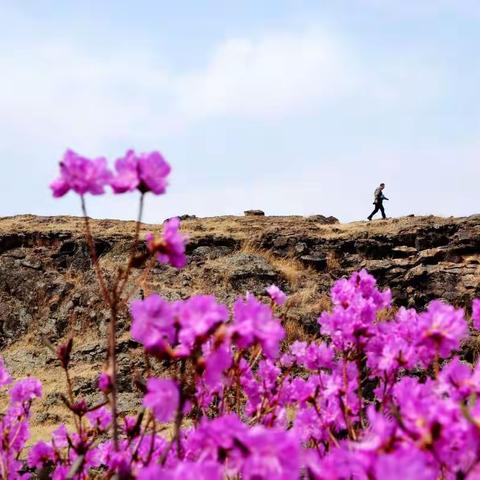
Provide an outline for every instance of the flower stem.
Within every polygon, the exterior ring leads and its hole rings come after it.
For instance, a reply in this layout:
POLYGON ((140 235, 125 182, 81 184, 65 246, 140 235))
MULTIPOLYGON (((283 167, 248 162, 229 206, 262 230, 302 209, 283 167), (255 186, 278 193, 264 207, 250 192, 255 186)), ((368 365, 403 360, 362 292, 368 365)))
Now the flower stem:
POLYGON ((112 300, 101 271, 91 230, 89 218, 87 214, 85 199, 83 195, 81 197, 81 206, 84 219, 86 235, 87 244, 92 262, 100 288, 101 288, 102 294, 106 303, 111 306, 112 300))
POLYGON ((112 400, 111 404, 113 432, 113 440, 114 450, 118 452, 118 413, 117 400, 118 394, 117 371, 116 348, 116 335, 117 309, 118 299, 116 295, 114 295, 111 310, 111 315, 108 336, 108 358, 110 366, 112 383, 111 394, 112 400))
POLYGON ((143 217, 144 197, 144 193, 141 193, 139 202, 139 206, 135 230, 134 240, 131 248, 130 255, 126 270, 122 273, 120 273, 120 278, 118 284, 118 298, 121 297, 131 272, 134 261, 139 239, 142 217, 143 217))

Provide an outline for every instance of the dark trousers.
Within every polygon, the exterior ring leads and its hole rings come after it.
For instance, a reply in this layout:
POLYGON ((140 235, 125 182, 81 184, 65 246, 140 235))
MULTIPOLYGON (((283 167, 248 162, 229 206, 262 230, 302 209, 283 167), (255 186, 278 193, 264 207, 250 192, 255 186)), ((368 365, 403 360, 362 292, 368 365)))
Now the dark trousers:
POLYGON ((386 216, 385 211, 383 206, 383 202, 377 202, 373 205, 375 205, 375 208, 368 218, 370 219, 379 211, 381 212, 383 219, 386 219, 386 216))

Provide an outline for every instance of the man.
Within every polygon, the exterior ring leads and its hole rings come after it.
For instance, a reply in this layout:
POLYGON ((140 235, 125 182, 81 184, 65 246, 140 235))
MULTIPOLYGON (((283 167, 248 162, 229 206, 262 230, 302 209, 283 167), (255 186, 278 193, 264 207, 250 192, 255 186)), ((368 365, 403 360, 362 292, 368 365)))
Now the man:
POLYGON ((383 219, 386 219, 386 216, 383 205, 383 200, 388 200, 388 198, 383 195, 383 191, 385 187, 385 183, 381 183, 379 187, 375 190, 374 195, 374 202, 375 208, 372 213, 368 216, 368 220, 371 221, 373 216, 379 211, 381 212, 383 219))

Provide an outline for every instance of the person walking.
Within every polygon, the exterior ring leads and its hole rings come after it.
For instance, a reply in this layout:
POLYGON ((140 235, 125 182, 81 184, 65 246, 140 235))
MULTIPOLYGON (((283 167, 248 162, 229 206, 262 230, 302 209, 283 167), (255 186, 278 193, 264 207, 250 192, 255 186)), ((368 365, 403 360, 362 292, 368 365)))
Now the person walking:
POLYGON ((385 187, 385 183, 381 183, 374 193, 374 202, 375 208, 372 213, 368 216, 368 220, 371 221, 373 216, 379 211, 381 212, 383 219, 387 219, 384 209, 383 204, 383 200, 388 200, 388 198, 384 196, 383 191, 385 187))

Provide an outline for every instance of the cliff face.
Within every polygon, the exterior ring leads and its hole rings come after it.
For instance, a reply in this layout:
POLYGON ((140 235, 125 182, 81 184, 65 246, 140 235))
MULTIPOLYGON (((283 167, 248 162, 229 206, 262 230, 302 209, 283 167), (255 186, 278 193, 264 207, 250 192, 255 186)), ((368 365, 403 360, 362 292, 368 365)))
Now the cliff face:
MULTIPOLYGON (((183 298, 195 293, 213 293, 222 301, 231 303, 236 295, 250 291, 262 296, 267 286, 275 282, 290 295, 287 330, 291 339, 317 331, 316 320, 321 310, 328 307, 327 293, 334 280, 364 267, 375 275, 380 285, 392 289, 396 304, 423 308, 431 299, 439 297, 457 305, 468 305, 473 297, 480 296, 480 215, 464 218, 410 217, 380 221, 339 224, 323 217, 224 217, 185 220, 182 227, 189 238, 187 267, 181 271, 157 264, 146 279, 142 276, 144 268, 135 269, 128 290, 131 299, 140 295, 140 289, 159 292, 169 299, 183 298)), ((73 334, 76 343, 74 363, 78 380, 75 388, 81 394, 94 395, 93 378, 95 369, 103 362, 104 350, 100 338, 105 329, 108 311, 102 302, 91 266, 83 234, 83 221, 77 218, 20 216, 0 219, 0 349, 13 373, 21 375, 32 373, 40 376, 46 383, 46 408, 40 409, 38 422, 44 424, 55 420, 59 389, 63 388, 61 372, 40 339, 42 335, 54 343, 73 334)), ((92 221, 92 229, 102 266, 108 278, 112 278, 118 266, 125 263, 131 246, 134 227, 133 222, 92 221)), ((120 327, 120 354, 123 372, 123 406, 127 410, 135 399, 128 376, 141 362, 141 356, 128 337, 129 317, 124 305, 120 327)), ((142 231, 160 231, 161 225, 143 225, 142 231)))

